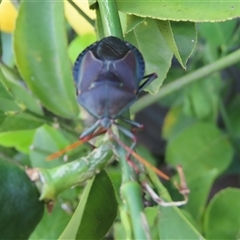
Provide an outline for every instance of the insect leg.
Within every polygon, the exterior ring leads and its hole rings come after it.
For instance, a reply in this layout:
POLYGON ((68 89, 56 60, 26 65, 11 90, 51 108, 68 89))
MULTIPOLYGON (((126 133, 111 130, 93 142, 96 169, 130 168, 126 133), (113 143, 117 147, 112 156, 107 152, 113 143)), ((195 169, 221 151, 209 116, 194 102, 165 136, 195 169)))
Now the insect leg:
POLYGON ((133 126, 133 129, 132 127, 131 132, 135 134, 137 132, 143 129, 144 127, 144 125, 139 123, 123 117, 120 117, 121 120, 133 126))
POLYGON ((112 136, 120 146, 124 148, 128 153, 130 152, 133 157, 136 158, 136 159, 147 167, 151 168, 151 170, 153 170, 158 176, 163 178, 167 180, 169 180, 169 177, 164 173, 152 165, 147 161, 139 155, 132 149, 130 148, 121 141, 111 130, 112 129, 107 130, 110 132, 112 136))
POLYGON ((126 157, 126 158, 128 161, 130 157, 133 150, 136 145, 137 141, 136 137, 132 132, 125 128, 115 123, 114 123, 121 132, 132 140, 133 143, 132 144, 130 147, 130 151, 128 153, 126 157))
POLYGON ((137 128, 142 129, 144 126, 141 124, 135 121, 122 117, 120 117, 121 120, 137 128))
POLYGON ((141 80, 146 79, 144 83, 142 83, 139 87, 138 92, 140 92, 146 87, 154 80, 159 76, 155 73, 150 74, 145 76, 143 76, 145 77, 141 80))
POLYGON ((100 120, 97 120, 91 127, 87 129, 81 134, 79 138, 82 139, 86 137, 87 136, 91 135, 100 125, 100 120))

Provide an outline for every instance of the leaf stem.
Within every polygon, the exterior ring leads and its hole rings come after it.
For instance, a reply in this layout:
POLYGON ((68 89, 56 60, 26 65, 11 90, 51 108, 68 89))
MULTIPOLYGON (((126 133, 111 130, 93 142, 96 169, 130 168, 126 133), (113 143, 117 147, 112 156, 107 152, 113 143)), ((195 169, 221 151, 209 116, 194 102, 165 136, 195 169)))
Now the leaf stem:
MULTIPOLYGON (((126 159, 126 152, 122 147, 117 144, 116 149, 117 154, 121 165, 122 175, 121 195, 122 197, 122 207, 127 210, 130 220, 132 228, 132 234, 134 237, 134 239, 140 239, 144 240, 149 238, 147 233, 145 230, 148 228, 147 223, 145 220, 145 215, 143 214, 142 193, 139 184, 135 179, 135 174, 129 165, 126 159)), ((122 29, 121 26, 116 2, 113 0, 102 0, 98 1, 102 23, 103 31, 105 36, 115 36, 121 39, 123 39, 122 29)), ((123 117, 129 118, 129 110, 123 117)), ((128 141, 122 134, 121 136, 124 142, 128 141)), ((119 123, 124 126, 124 123, 119 123)))
POLYGON ((131 109, 131 113, 136 113, 140 111, 150 105, 158 101, 164 97, 174 92, 179 90, 185 86, 206 76, 216 71, 222 70, 223 69, 239 61, 240 59, 240 50, 236 50, 236 51, 210 64, 205 66, 198 69, 193 72, 189 73, 184 76, 179 78, 172 82, 163 86, 160 90, 156 95, 145 95, 144 97, 140 98, 138 102, 137 101, 131 109))

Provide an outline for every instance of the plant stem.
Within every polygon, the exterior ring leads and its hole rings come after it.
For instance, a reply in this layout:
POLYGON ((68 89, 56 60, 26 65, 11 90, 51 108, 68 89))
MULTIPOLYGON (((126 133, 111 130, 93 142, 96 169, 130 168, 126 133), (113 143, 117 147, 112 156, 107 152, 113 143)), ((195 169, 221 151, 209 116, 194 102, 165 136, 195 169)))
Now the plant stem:
POLYGON ((141 188, 137 182, 131 181, 133 182, 128 182, 123 184, 121 188, 122 197, 123 197, 126 202, 126 206, 130 206, 129 210, 129 214, 131 218, 131 224, 134 230, 134 239, 147 239, 147 236, 150 234, 148 224, 145 224, 146 220, 145 221, 145 216, 143 210, 143 206, 142 199, 138 196, 142 194, 142 192, 141 188))
POLYGON ((115 36, 121 39, 123 39, 123 37, 121 25, 118 13, 117 5, 115 1, 113 0, 101 0, 97 3, 99 3, 99 6, 102 18, 102 22, 105 36, 115 36))
MULTIPOLYGON (((116 149, 121 166, 122 174, 122 180, 121 191, 123 208, 127 210, 130 218, 132 229, 132 234, 134 237, 134 239, 139 239, 143 240, 148 239, 148 235, 146 231, 147 223, 144 225, 144 219, 142 199, 142 194, 141 189, 138 183, 135 179, 133 172, 128 163, 126 159, 126 154, 125 150, 121 147, 117 145, 116 149)), ((113 0, 101 0, 98 1, 102 23, 103 28, 104 36, 115 36, 121 39, 123 39, 122 29, 121 26, 116 2, 113 0)), ((129 110, 123 117, 129 118, 129 110)), ((121 136, 126 144, 127 140, 122 134, 121 136)), ((124 126, 123 122, 119 123, 124 126)))
POLYGON ((40 190, 41 194, 40 199, 43 200, 51 200, 56 198, 61 192, 70 188, 77 185, 83 184, 86 180, 90 179, 95 176, 97 171, 104 169, 109 162, 112 157, 112 145, 108 142, 104 142, 100 147, 93 150, 87 157, 83 157, 79 159, 51 169, 43 169, 41 168, 37 169, 38 173, 40 176, 40 183, 38 180, 37 185, 40 190))
MULTIPOLYGON (((115 1, 111 0, 102 0, 98 2, 100 11, 100 14, 102 22, 102 26, 104 34, 104 36, 115 36, 119 38, 123 39, 122 29, 121 27, 117 6, 115 1)), ((122 178, 123 182, 130 181, 131 177, 129 166, 126 162, 125 156, 126 156, 125 150, 124 150, 120 147, 117 146, 116 149, 118 153, 118 157, 119 157, 123 173, 122 178)), ((129 117, 129 111, 128 111, 125 116, 125 117, 129 117)))
POLYGON ((156 95, 147 95, 139 99, 139 100, 131 109, 131 113, 136 113, 140 111, 153 103, 158 101, 164 97, 178 90, 179 90, 188 84, 207 76, 208 75, 216 71, 222 70, 223 69, 239 61, 240 59, 240 50, 238 50, 234 52, 208 65, 200 68, 184 76, 179 78, 172 82, 163 86, 160 90, 156 95))

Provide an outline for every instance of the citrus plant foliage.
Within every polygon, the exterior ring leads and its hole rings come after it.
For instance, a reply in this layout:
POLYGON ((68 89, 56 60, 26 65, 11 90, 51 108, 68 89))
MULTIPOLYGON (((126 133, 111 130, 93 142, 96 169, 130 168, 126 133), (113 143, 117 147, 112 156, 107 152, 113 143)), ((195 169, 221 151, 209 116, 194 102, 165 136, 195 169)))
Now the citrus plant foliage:
MULTIPOLYGON (((232 1, 154 1, 150 0, 140 1, 74 1, 26 1, 14 2, 3 0, 0 4, 0 29, 1 33, 0 50, 1 55, 0 68, 0 202, 2 207, 0 214, 0 239, 103 239, 106 235, 116 239, 237 239, 240 235, 240 192, 238 188, 225 188, 229 186, 240 186, 238 181, 216 185, 217 180, 237 179, 240 171, 240 89, 239 85, 240 57, 239 45, 240 39, 240 3, 232 1), (64 157, 60 157, 53 161, 46 161, 47 156, 77 141, 87 122, 88 126, 91 120, 79 106, 76 100, 76 91, 72 74, 72 65, 81 51, 98 39, 105 37, 107 28, 109 32, 121 32, 126 40, 138 48, 145 60, 146 75, 155 72, 159 77, 147 87, 148 93, 139 99, 129 111, 135 114, 153 103, 167 109, 167 113, 162 115, 162 131, 154 129, 165 140, 164 164, 168 169, 182 165, 188 187, 190 191, 188 203, 180 208, 175 206, 165 207, 157 205, 150 196, 143 196, 141 183, 149 180, 154 191, 167 202, 180 201, 181 197, 172 183, 179 180, 177 174, 172 176, 171 181, 163 184, 151 169, 142 170, 143 179, 131 177, 136 175, 125 159, 120 168, 116 164, 110 167, 111 160, 125 158, 125 152, 105 136, 97 138, 93 145, 98 146, 94 150, 90 144, 84 144, 70 152, 64 157), (116 23, 119 13, 121 29, 116 23), (147 208, 142 204, 145 200, 150 203, 147 208), (102 13, 106 10, 110 14, 110 18, 102 13)), ((137 152, 155 165, 156 160, 144 146, 137 146, 137 152)))

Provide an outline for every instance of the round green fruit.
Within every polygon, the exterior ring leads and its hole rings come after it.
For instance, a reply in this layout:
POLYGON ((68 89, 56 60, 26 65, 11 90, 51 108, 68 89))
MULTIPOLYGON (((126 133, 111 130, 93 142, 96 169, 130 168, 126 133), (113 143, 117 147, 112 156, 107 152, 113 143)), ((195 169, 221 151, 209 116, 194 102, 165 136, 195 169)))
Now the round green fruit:
POLYGON ((41 219, 43 215, 44 209, 44 203, 39 200, 39 193, 35 185, 29 178, 22 167, 13 162, 5 160, 0 159, 0 239, 27 239, 33 231, 41 219))

